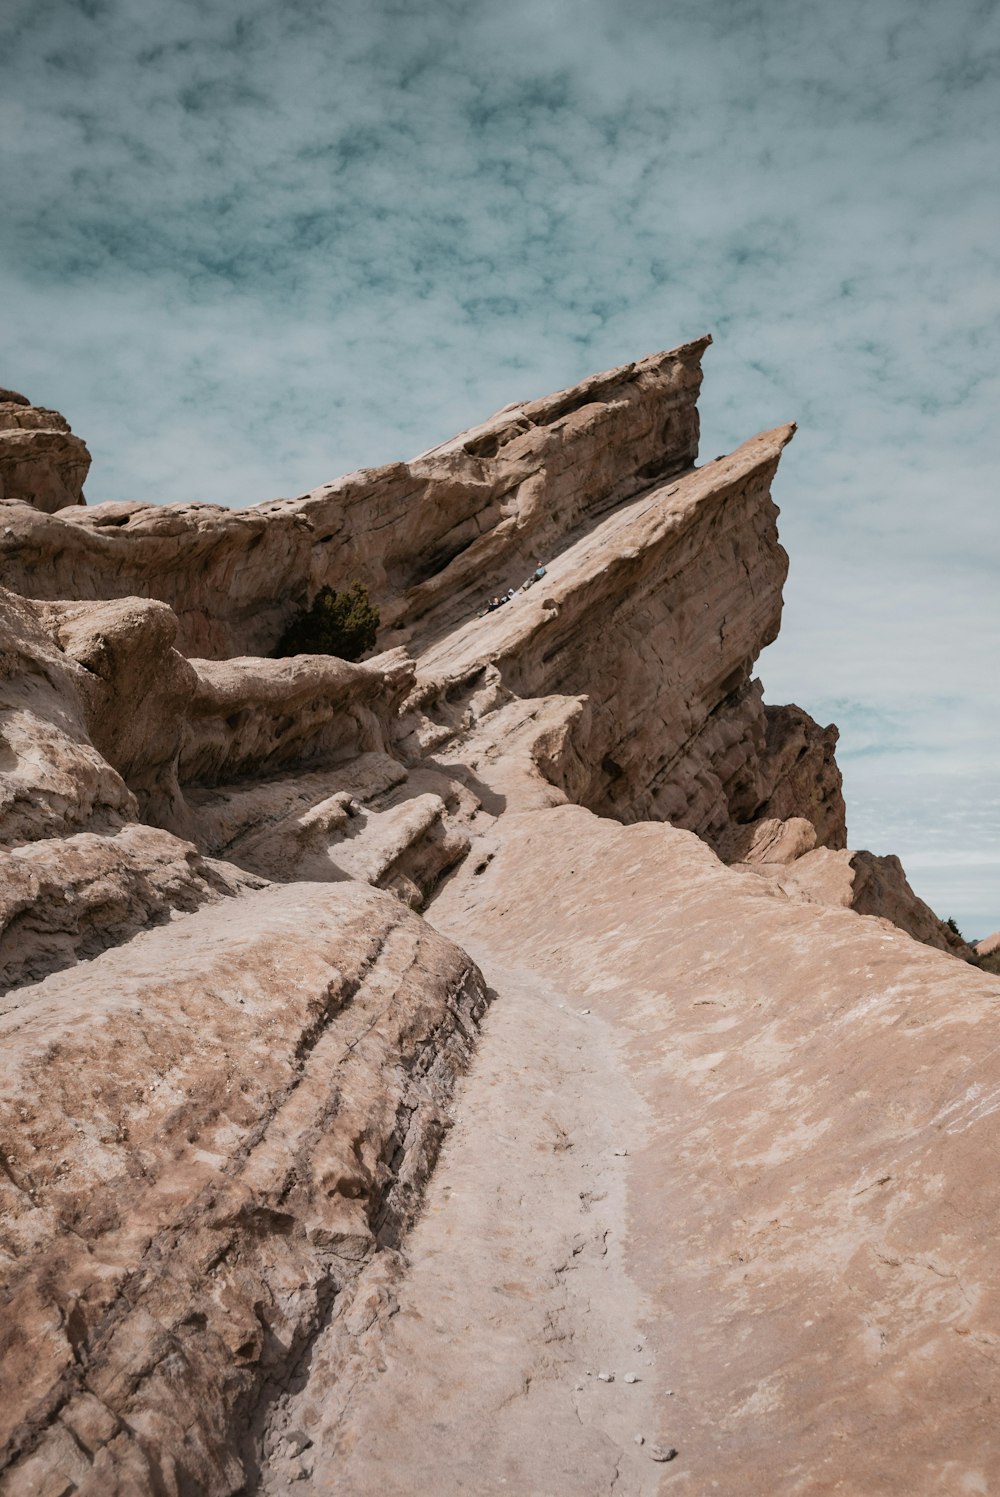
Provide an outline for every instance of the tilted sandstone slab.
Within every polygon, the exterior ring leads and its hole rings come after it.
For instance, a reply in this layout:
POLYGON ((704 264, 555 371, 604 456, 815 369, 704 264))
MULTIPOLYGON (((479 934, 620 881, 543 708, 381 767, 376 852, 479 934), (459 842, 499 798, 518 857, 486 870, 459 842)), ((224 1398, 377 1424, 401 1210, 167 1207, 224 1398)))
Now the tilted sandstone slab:
POLYGON ((819 848, 810 850, 786 864, 756 858, 751 865, 754 872, 767 877, 790 896, 821 904, 837 905, 868 915, 884 918, 922 943, 967 959, 972 954, 965 941, 951 930, 910 887, 899 859, 893 855, 879 856, 866 851, 819 848))
MULTIPOLYGON (((551 561, 542 580, 487 617, 474 619, 419 655, 417 699, 426 710, 478 688, 484 669, 494 668, 505 690, 527 699, 556 694, 587 699, 575 761, 587 767, 582 780, 567 788, 572 798, 624 820, 667 819, 712 838, 736 821, 752 820, 780 792, 789 803, 795 794, 787 779, 795 755, 785 763, 768 738, 769 726, 751 670, 757 654, 777 635, 787 558, 778 543, 770 487, 781 451, 795 428, 786 427, 756 438, 727 458, 639 494, 551 561)), ((800 814, 816 810, 817 835, 843 840, 843 804, 834 767, 819 792, 809 785, 800 814)))
MULTIPOLYGON (((614 1387, 592 1391, 595 1363, 573 1359, 572 1341, 523 1347, 520 1444, 491 1446, 489 1406, 477 1408, 477 1424, 452 1444, 432 1427, 432 1418, 453 1418, 476 1397, 449 1378, 448 1349, 426 1341, 422 1365, 403 1362, 410 1424, 396 1431, 395 1462, 373 1464, 378 1490, 392 1495, 426 1416, 429 1452, 418 1435, 412 1457, 438 1456, 436 1490, 446 1497, 461 1490, 470 1445, 517 1489, 531 1490, 533 1449, 569 1440, 580 1409, 597 1429, 621 1432, 621 1472, 632 1472, 629 1367, 653 1383, 657 1423, 637 1426, 679 1451, 662 1490, 719 1491, 728 1497, 844 1491, 854 1497, 993 1490, 1000 1481, 1000 1452, 992 1410, 1000 1394, 994 1231, 1000 1200, 1000 981, 928 949, 882 921, 789 899, 759 880, 725 868, 690 834, 654 823, 623 827, 570 806, 502 819, 431 907, 431 918, 454 939, 472 943, 487 980, 500 987, 508 970, 529 972, 565 995, 566 1023, 609 1025, 606 1047, 621 1053, 630 1083, 640 1090, 646 1124, 614 1140, 615 1163, 628 1179, 628 1208, 610 1227, 622 1239, 634 1297, 648 1309, 638 1322, 643 1359, 617 1361, 614 1387), (545 1411, 544 1428, 532 1424, 532 1402, 545 1411)), ((374 1380, 337 1434, 354 1497, 366 1497, 365 1468, 349 1460, 355 1438, 376 1455, 398 1382, 374 1380)), ((563 1467, 555 1492, 590 1491, 586 1465, 563 1467)), ((553 1276, 552 1329, 566 1338, 574 1324, 553 1276)), ((518 1305, 496 1304, 498 1356, 506 1356, 505 1322, 517 1323, 518 1305)), ((593 1110, 612 1106, 587 1073, 593 1110)), ((488 1275, 466 1286, 490 1304, 488 1275)), ((512 1281, 522 1270, 516 1255, 503 1264, 512 1281)), ((511 1414, 497 1408, 495 1429, 502 1434, 511 1414)), ((490 1329, 475 1327, 484 1357, 490 1329)))
POLYGON ((467 1059, 486 995, 471 961, 392 898, 358 885, 295 885, 212 906, 9 997, 0 1024, 0 1110, 5 1393, 0 1432, 9 1465, 0 1490, 14 1497, 46 1491, 163 1491, 236 1492, 247 1477, 241 1438, 270 1394, 288 1381, 313 1330, 372 1254, 397 1245, 436 1152, 454 1078, 467 1059))
MULTIPOLYGON (((850 1064, 884 1052, 885 1005, 910 978, 911 944, 884 924, 818 905, 809 870, 836 868, 834 903, 890 907, 919 934, 902 872, 848 851, 833 730, 795 708, 765 708, 753 662, 778 629, 785 565, 770 488, 790 426, 761 435, 729 457, 695 469, 701 341, 594 377, 551 398, 517 405, 409 463, 355 474, 304 497, 235 513, 213 506, 106 505, 53 515, 10 501, 0 516, 5 591, 0 591, 0 953, 9 992, 0 1065, 6 1203, 5 1493, 234 1492, 259 1486, 256 1462, 296 1435, 286 1391, 317 1374, 313 1408, 330 1382, 375 1368, 404 1263, 394 1255, 438 1145, 452 1079, 468 1057, 485 992, 469 958, 413 915, 460 864, 430 914, 490 955, 494 928, 505 974, 524 959, 539 982, 620 995, 619 1016, 657 1039, 634 1063, 670 1122, 663 1153, 689 1196, 682 1222, 709 1243, 746 1204, 742 1154, 724 1188, 700 1189, 684 1135, 719 1098, 715 1072, 747 1060, 723 1102, 770 1098, 744 1127, 784 1139, 785 1113, 817 1101, 837 1159, 876 1169, 881 1136, 853 1111, 830 1015, 859 1008, 850 1064), (328 657, 265 658, 289 618, 324 583, 363 579, 383 610, 382 653, 356 664, 328 657), (871 1019, 867 973, 883 940, 897 943, 871 1019), (642 818, 678 822, 747 868, 728 872, 701 842, 642 818), (545 576, 483 616, 488 596, 524 582, 542 560, 545 576), (719 984, 737 994, 739 1014, 716 1013, 719 984)), ((959 1014, 979 1025, 958 965, 913 968, 917 1005, 939 995, 953 1027, 919 1064, 949 1078, 959 1014)), ((805 1259, 770 1262, 775 1297, 758 1302, 770 1336, 746 1374, 769 1378, 775 1346, 807 1365, 776 1301, 794 1302, 805 1259)), ((673 1235, 693 1310, 676 1321, 685 1337, 720 1343, 705 1298, 739 1289, 673 1235)), ((706 1418, 744 1438, 749 1420, 724 1380, 706 1391, 706 1418)), ((909 1185, 943 1221, 930 1181, 953 1166, 930 1149, 909 1185)), ((725 1111, 698 1147, 731 1162, 725 1111)), ((977 1249, 959 1228, 955 1262, 978 1273, 977 1249)), ((885 1059, 886 1095, 906 1090, 895 1050, 885 1059)), ((767 1428, 783 1437, 802 1411, 792 1398, 767 1428)), ((618 1469, 597 1437, 603 1491, 618 1469)), ((923 1298, 908 1324, 923 1335, 932 1314, 923 1298)), ((809 1182, 804 1162, 792 1185, 796 1210, 809 1182)), ((654 1278, 655 1303, 672 1306, 665 1279, 654 1278)), ((655 1186, 671 1232, 673 1206, 655 1186)))
POLYGON ((404 642, 414 621, 424 629, 448 627, 489 590, 520 583, 569 530, 649 483, 654 477, 690 467, 697 453, 700 360, 707 338, 590 378, 564 392, 514 406, 415 460, 352 474, 302 497, 234 511, 211 505, 121 505, 92 507, 74 515, 46 519, 27 506, 9 506, 0 527, 0 561, 7 584, 29 596, 49 599, 147 596, 167 602, 180 619, 180 647, 188 654, 212 658, 270 652, 289 619, 324 583, 336 586, 359 577, 382 606, 384 624, 408 626, 391 644, 404 642))
POLYGON ((90 454, 83 440, 72 433, 68 423, 58 412, 33 406, 24 396, 9 390, 0 390, 0 500, 9 499, 19 500, 48 513, 85 503, 82 490, 91 462, 90 454))
POLYGON ((133 823, 108 836, 86 831, 64 837, 51 837, 0 851, 0 993, 86 959, 178 914, 261 885, 262 880, 230 865, 204 858, 194 846, 164 831, 133 823))

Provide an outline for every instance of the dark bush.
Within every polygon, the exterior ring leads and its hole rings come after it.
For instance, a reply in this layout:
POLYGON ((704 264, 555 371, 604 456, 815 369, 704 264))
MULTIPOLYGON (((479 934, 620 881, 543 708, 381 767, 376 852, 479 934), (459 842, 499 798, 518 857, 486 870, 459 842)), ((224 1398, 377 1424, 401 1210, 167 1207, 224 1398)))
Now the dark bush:
POLYGON ((286 628, 273 652, 276 658, 303 654, 321 654, 332 655, 350 661, 357 661, 374 646, 380 617, 378 608, 370 602, 367 590, 361 582, 355 581, 339 594, 327 585, 322 586, 308 608, 301 611, 286 628))

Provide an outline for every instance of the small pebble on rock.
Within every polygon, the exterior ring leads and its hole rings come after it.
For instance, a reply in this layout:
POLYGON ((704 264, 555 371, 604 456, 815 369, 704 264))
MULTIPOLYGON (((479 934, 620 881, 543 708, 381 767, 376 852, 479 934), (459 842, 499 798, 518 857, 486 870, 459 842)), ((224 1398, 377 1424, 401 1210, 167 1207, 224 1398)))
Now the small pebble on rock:
POLYGON ((639 1379, 634 1373, 627 1373, 624 1377, 624 1381, 629 1384, 634 1384, 638 1383, 639 1379))
POLYGON ((638 1446, 644 1445, 644 1436, 641 1434, 636 1434, 634 1437, 634 1443, 638 1446))
POLYGON ((293 1456, 298 1456, 305 1450, 309 1449, 313 1443, 310 1437, 302 1430, 294 1430, 287 1433, 284 1437, 282 1443, 287 1453, 293 1456))
POLYGON ((628 1155, 628 1150, 623 1148, 624 1149, 615 1149, 614 1153, 616 1157, 624 1157, 628 1155))
POLYGON ((589 1008, 588 1008, 579 1011, 582 1017, 590 1014, 591 1012, 589 1008))
POLYGON ((597 1373, 598 1380, 607 1383, 612 1383, 614 1380, 614 1374, 610 1372, 606 1372, 602 1371, 597 1373))
POLYGON ((666 1447, 654 1444, 649 1446, 648 1453, 653 1461, 664 1463, 674 1460, 678 1453, 677 1449, 673 1447, 666 1447))

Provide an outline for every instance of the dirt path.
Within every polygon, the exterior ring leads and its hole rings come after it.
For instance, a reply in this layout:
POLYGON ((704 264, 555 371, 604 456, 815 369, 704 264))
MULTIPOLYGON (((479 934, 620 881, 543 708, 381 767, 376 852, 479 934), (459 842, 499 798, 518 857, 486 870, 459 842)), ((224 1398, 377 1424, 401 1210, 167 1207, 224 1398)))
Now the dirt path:
POLYGON ((518 1497, 586 1497, 607 1492, 652 1497, 668 1467, 653 1460, 654 1445, 670 1446, 660 1411, 670 1405, 647 1340, 643 1304, 624 1267, 627 1171, 647 1128, 644 1108, 628 1080, 613 1027, 585 1009, 585 1000, 491 961, 487 952, 474 952, 498 994, 456 1110, 455 1123, 429 1188, 424 1212, 405 1248, 409 1266, 394 1285, 395 1302, 344 1409, 343 1384, 334 1399, 323 1398, 324 1378, 312 1376, 282 1412, 288 1438, 264 1475, 266 1490, 342 1494, 346 1497, 443 1497, 510 1492, 518 1497))

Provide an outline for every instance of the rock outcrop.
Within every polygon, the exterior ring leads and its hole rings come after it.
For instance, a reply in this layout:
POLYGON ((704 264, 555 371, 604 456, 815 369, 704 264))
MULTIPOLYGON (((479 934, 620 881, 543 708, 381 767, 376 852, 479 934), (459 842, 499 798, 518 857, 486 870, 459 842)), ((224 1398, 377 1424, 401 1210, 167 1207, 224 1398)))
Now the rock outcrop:
POLYGON ((749 865, 755 873, 771 877, 786 894, 812 902, 840 906, 884 919, 903 930, 920 942, 966 959, 972 955, 968 944, 935 915, 910 887, 899 859, 893 855, 878 856, 869 852, 820 848, 808 851, 788 863, 778 860, 762 859, 749 865))
POLYGON ((689 469, 697 453, 702 340, 593 378, 557 395, 508 407, 492 420, 411 461, 352 474, 295 500, 283 500, 234 511, 211 505, 104 504, 40 523, 36 514, 11 508, 0 533, 0 562, 6 584, 30 597, 54 599, 148 597, 167 602, 178 617, 179 647, 187 654, 214 658, 269 653, 295 611, 321 587, 361 579, 381 607, 389 644, 400 644, 469 615, 483 596, 519 583, 570 534, 659 477, 689 469))
MULTIPOLYGON (((994 1376, 971 1365, 990 1337, 984 1246, 996 1203, 972 1189, 992 1144, 995 980, 942 953, 971 954, 910 890, 898 860, 849 850, 834 728, 764 701, 753 663, 778 630, 786 568, 770 489, 791 425, 696 468, 701 339, 521 405, 415 459, 245 511, 129 503, 54 513, 14 495, 0 518, 0 1154, 4 1497, 332 1489, 355 1493, 426 1490, 544 1490, 547 1497, 659 1489, 648 1451, 624 1452, 626 1415, 563 1396, 587 1370, 574 1361, 626 1343, 585 1319, 604 1294, 607 1243, 630 1345, 645 1312, 650 1354, 676 1358, 689 1491, 819 1492, 860 1406, 899 1457, 874 1461, 859 1491, 911 1494, 919 1461, 945 1491, 1000 1476, 976 1411, 994 1376), (524 1116, 548 1138, 515 1155, 536 1193, 503 1195, 504 1153, 468 1134, 465 1186, 434 1201, 439 1237, 410 1273, 405 1247, 494 991, 522 1014, 536 1051, 487 1072, 494 1106, 516 1072, 524 1116), (290 617, 320 589, 359 578, 382 608, 378 653, 364 660, 267 656, 290 617), (587 1051, 599 1116, 648 1133, 649 1150, 614 1147, 580 1113, 575 1039, 558 1026, 592 1012, 608 1029, 587 1051), (503 1276, 488 1232, 463 1269, 477 1322, 460 1324, 444 1244, 491 1221, 506 1200, 503 1276), (412 1292, 419 1286, 469 1365, 452 1383, 412 1292), (564 1286, 594 1246, 586 1309, 573 1310, 564 1286), (548 1191, 547 1157, 574 1149, 582 1151, 548 1191), (552 1435, 544 1481, 523 1464, 552 1435), (932 1400, 938 1414, 925 1440, 911 1411, 932 1400), (577 1248, 565 1205, 592 1219, 577 1248), (779 1452, 760 1476, 738 1454, 779 1452)), ((639 1406, 654 1418, 657 1371, 639 1406)))
POLYGON ((449 1091, 486 1006, 483 984, 468 958, 386 895, 352 882, 336 890, 303 884, 261 890, 232 905, 210 907, 11 996, 3 1018, 4 1253, 7 1261, 2 1438, 17 1461, 4 1490, 34 1495, 56 1480, 84 1492, 179 1490, 236 1491, 245 1479, 234 1427, 248 1429, 268 1398, 287 1383, 334 1296, 349 1295, 371 1255, 397 1246, 438 1148, 449 1091))
POLYGON ((83 485, 90 467, 91 457, 85 443, 71 432, 69 425, 58 412, 31 405, 27 398, 12 390, 0 389, 0 500, 19 500, 42 511, 53 512, 72 506, 84 506, 83 485))

